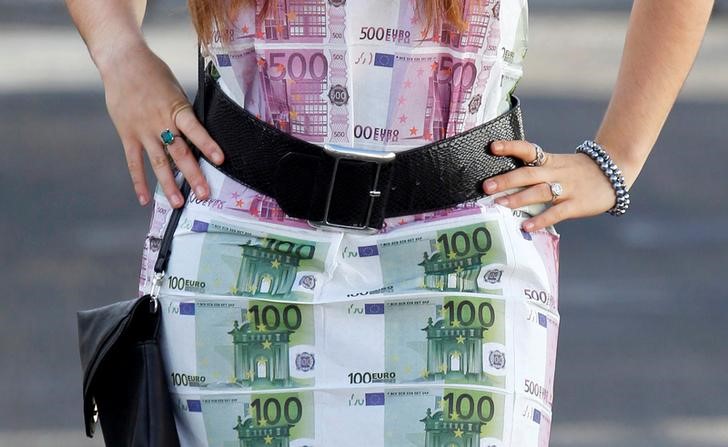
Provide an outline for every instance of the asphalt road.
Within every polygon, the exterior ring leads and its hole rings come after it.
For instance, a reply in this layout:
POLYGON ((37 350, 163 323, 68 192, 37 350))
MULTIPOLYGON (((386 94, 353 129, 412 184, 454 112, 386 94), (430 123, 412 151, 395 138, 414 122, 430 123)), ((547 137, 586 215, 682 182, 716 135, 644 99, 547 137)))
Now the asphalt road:
MULTIPOLYGON (((605 216, 558 225, 561 236, 561 303, 562 323, 558 351, 553 446, 683 446, 685 433, 696 433, 689 445, 709 447, 728 444, 728 434, 719 432, 728 418, 728 294, 725 283, 728 260, 728 213, 727 138, 728 103, 679 101, 652 156, 632 192, 633 211, 620 219, 605 216)), ((0 408, 0 445, 21 446, 21 439, 42 439, 43 432, 67 434, 73 445, 81 445, 81 393, 75 322, 76 310, 135 296, 141 249, 151 210, 136 205, 116 133, 106 114, 102 92, 77 93, 7 94, 0 96, 0 133, 3 137, 0 171, 0 202, 4 205, 0 226, 0 282, 4 287, 0 316, 0 383, 4 384, 0 408)), ((523 98, 528 137, 552 151, 564 151, 595 128, 606 102, 599 100, 571 100, 528 95, 523 98)), ((55 446, 60 439, 46 434, 55 446)))

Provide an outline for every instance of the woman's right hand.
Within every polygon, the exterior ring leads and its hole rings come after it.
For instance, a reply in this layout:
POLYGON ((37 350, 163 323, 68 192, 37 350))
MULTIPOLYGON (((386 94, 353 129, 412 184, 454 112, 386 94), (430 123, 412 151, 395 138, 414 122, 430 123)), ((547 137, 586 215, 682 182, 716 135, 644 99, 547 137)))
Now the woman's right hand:
MULTIPOLYGON (((141 206, 148 204, 151 197, 144 170, 143 153, 145 151, 162 190, 172 206, 176 209, 185 203, 175 181, 171 166, 160 137, 161 131, 168 128, 176 135, 184 135, 212 162, 219 165, 223 160, 223 154, 220 148, 197 119, 181 86, 168 66, 142 41, 132 44, 116 46, 99 67, 104 86, 107 109, 121 139, 133 185, 141 206)), ((179 136, 167 147, 171 158, 187 180, 198 198, 207 199, 209 195, 209 186, 201 171, 199 164, 183 138, 179 136)))

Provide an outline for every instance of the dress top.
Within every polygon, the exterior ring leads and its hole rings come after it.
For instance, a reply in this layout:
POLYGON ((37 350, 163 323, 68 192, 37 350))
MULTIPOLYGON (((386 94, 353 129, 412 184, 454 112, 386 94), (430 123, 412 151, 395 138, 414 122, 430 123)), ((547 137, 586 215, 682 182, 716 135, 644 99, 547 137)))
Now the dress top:
POLYGON ((232 99, 259 118, 294 136, 313 143, 395 151, 403 150, 456 134, 488 121, 509 108, 509 98, 522 74, 522 64, 527 48, 528 9, 526 0, 463 0, 462 12, 468 29, 460 33, 453 25, 436 18, 426 31, 424 16, 417 13, 414 0, 277 0, 263 19, 258 14, 264 1, 257 0, 257 4, 242 8, 227 29, 215 28, 213 41, 206 49, 220 75, 218 82, 232 99))

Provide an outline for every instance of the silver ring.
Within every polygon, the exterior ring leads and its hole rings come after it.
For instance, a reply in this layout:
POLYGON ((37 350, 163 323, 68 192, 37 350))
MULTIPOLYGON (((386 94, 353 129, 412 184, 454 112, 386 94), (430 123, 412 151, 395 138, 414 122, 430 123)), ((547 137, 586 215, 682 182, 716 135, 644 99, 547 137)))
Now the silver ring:
POLYGON ((532 161, 527 163, 526 165, 532 167, 538 167, 543 166, 546 160, 546 156, 544 151, 539 145, 535 143, 531 143, 534 147, 536 151, 536 157, 532 161))
POLYGON ((177 170, 177 166, 173 157, 169 151, 169 146, 174 143, 175 139, 181 135, 172 133, 169 129, 164 129, 160 134, 160 139, 162 143, 163 149, 168 161, 170 168, 174 174, 177 170))
POLYGON ((548 182, 546 183, 549 185, 552 196, 552 201, 559 197, 563 194, 564 190, 561 184, 557 182, 550 183, 548 182))

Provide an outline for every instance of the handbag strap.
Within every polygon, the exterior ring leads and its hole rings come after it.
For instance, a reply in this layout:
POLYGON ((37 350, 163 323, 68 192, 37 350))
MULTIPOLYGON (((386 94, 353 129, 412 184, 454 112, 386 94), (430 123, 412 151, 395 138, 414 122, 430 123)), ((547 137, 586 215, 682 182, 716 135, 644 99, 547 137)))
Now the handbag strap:
MULTIPOLYGON (((155 301, 158 294, 162 279, 164 276, 171 252, 172 241, 182 213, 192 188, 185 177, 180 188, 184 199, 182 206, 173 210, 163 236, 160 246, 159 254, 155 263, 154 270, 155 274, 150 294, 155 301)), ((198 40, 197 48, 198 50, 198 91, 193 106, 196 115, 204 127, 206 123, 205 116, 204 60, 201 49, 202 43, 198 40)), ((185 135, 183 136, 189 147, 190 147, 195 158, 199 160, 200 152, 185 135)))

